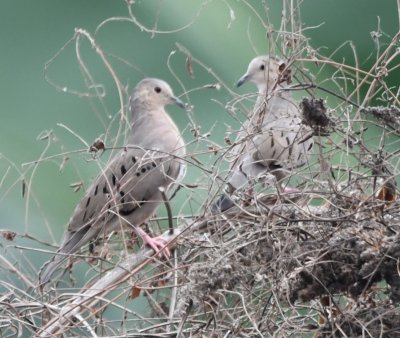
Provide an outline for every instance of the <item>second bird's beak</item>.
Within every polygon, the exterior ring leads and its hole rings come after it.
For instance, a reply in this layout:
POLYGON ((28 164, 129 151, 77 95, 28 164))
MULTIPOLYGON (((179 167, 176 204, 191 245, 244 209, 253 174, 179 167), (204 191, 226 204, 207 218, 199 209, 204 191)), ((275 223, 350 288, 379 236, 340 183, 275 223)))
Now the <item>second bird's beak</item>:
POLYGON ((238 87, 239 87, 245 83, 249 81, 250 77, 250 75, 246 73, 246 74, 243 75, 239 80, 236 85, 238 87))
POLYGON ((179 106, 179 107, 184 109, 186 107, 185 103, 178 98, 174 96, 171 96, 171 100, 173 104, 174 103, 179 106))

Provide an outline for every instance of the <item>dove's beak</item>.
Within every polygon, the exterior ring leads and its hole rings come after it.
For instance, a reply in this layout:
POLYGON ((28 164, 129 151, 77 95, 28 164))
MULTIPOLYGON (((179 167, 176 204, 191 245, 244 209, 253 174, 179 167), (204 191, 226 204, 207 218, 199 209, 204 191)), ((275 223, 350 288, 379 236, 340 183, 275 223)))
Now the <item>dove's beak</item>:
POLYGON ((179 107, 184 109, 186 107, 185 103, 178 98, 174 96, 172 96, 171 99, 172 103, 173 103, 179 106, 179 107))
POLYGON ((247 74, 247 73, 243 75, 239 80, 236 85, 238 87, 239 87, 250 80, 250 74, 247 74))

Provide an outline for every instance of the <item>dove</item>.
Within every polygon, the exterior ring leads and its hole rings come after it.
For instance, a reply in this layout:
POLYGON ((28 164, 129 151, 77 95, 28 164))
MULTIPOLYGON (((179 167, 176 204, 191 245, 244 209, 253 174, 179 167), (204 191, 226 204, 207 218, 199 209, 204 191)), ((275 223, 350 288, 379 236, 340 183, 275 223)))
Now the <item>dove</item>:
POLYGON ((54 273, 70 255, 77 252, 86 244, 103 237, 113 231, 121 231, 125 229, 132 229, 149 245, 157 252, 165 247, 165 253, 169 257, 169 251, 166 247, 166 243, 159 238, 152 238, 138 227, 149 219, 163 200, 162 189, 170 195, 184 175, 185 169, 183 158, 185 154, 185 144, 178 128, 166 112, 164 106, 173 103, 184 109, 184 103, 173 95, 172 90, 168 84, 162 80, 153 78, 145 78, 137 84, 130 98, 131 123, 127 145, 113 157, 87 190, 84 196, 76 207, 69 221, 61 242, 59 249, 53 258, 44 265, 39 275, 40 284, 43 285, 49 281, 54 273))
POLYGON ((258 90, 257 99, 253 111, 249 114, 248 119, 239 133, 230 155, 233 159, 230 166, 230 173, 227 180, 226 194, 224 194, 212 205, 211 210, 225 211, 235 204, 230 197, 236 191, 249 185, 250 181, 258 179, 267 173, 272 173, 276 177, 280 192, 292 192, 297 190, 289 187, 282 188, 282 180, 290 175, 294 169, 307 163, 313 147, 312 129, 302 124, 299 107, 292 99, 289 87, 291 71, 284 62, 273 56, 263 55, 255 58, 251 61, 245 74, 239 79, 237 86, 239 87, 248 82, 255 84, 258 90))

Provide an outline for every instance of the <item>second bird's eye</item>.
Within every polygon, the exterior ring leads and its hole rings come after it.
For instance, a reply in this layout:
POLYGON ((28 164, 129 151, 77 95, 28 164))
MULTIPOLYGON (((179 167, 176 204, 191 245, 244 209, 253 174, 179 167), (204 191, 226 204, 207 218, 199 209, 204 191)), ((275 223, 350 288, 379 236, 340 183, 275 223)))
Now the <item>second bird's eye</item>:
POLYGON ((259 69, 262 71, 265 70, 265 66, 266 65, 262 64, 259 69))
POLYGON ((155 87, 154 90, 156 93, 160 93, 161 92, 161 88, 159 87, 155 87))

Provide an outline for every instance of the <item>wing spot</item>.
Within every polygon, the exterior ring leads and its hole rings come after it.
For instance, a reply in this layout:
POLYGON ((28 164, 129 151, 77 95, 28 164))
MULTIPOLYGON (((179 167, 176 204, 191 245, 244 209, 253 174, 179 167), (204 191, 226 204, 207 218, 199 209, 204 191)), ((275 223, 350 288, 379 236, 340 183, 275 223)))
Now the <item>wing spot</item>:
POLYGON ((142 173, 145 173, 146 172, 146 168, 144 167, 142 167, 141 170, 142 173))
POLYGON ((98 191, 98 185, 96 185, 94 193, 94 195, 97 195, 98 191))
POLYGON ((108 194, 109 193, 106 184, 103 188, 103 192, 104 194, 108 194))
POLYGON ((132 213, 138 208, 141 208, 147 201, 146 199, 142 199, 144 200, 142 201, 136 205, 129 209, 121 209, 119 210, 119 214, 122 216, 127 216, 132 213))
POLYGON ((311 143, 308 148, 308 152, 309 151, 312 149, 313 145, 313 143, 311 143))
POLYGON ((300 151, 298 155, 297 161, 299 161, 302 156, 302 154, 300 151))
POLYGON ((115 187, 116 183, 116 178, 114 174, 112 176, 112 183, 115 187))
POLYGON ((90 202, 90 196, 87 200, 86 204, 86 208, 89 206, 90 202))
POLYGON ((136 176, 139 177, 140 176, 140 172, 136 172, 136 176))
POLYGON ((131 159, 133 163, 137 163, 135 162, 137 161, 135 156, 132 156, 131 159))
POLYGON ((288 136, 286 138, 287 145, 289 146, 290 144, 290 140, 288 136))
POLYGON ((127 171, 124 165, 122 165, 120 169, 121 170, 121 174, 124 175, 125 175, 127 171))
POLYGON ((155 162, 152 163, 153 168, 155 168, 157 166, 155 162))

